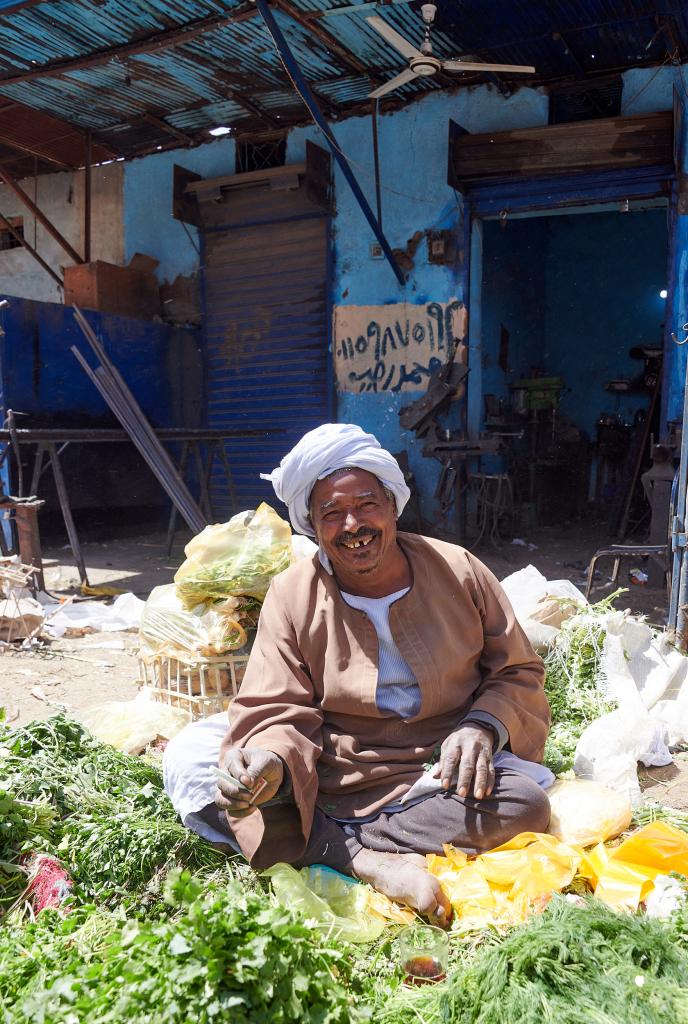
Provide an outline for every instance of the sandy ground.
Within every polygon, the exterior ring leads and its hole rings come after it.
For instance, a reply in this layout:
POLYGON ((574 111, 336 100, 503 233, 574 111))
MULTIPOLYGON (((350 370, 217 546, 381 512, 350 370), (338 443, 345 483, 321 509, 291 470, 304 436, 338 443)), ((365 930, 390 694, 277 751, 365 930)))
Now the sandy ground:
MULTIPOLYGON (((63 709, 77 718, 83 710, 108 701, 133 699, 138 689, 137 634, 117 632, 65 638, 32 650, 10 650, 0 654, 0 705, 5 707, 8 720, 17 724, 52 715, 63 709)), ((587 563, 597 547, 606 542, 595 528, 575 526, 564 529, 540 530, 522 538, 527 546, 506 543, 496 550, 488 545, 475 552, 501 579, 525 565, 533 564, 549 579, 567 578, 582 587, 587 563)), ((154 586, 170 582, 184 557, 182 536, 169 557, 165 552, 164 536, 155 534, 106 544, 84 544, 84 553, 91 585, 110 584, 145 599, 154 586)), ((645 783, 652 797, 675 807, 688 808, 688 753, 677 755, 675 766, 644 772, 645 783)), ((665 622, 667 601, 665 590, 630 585, 628 571, 633 565, 623 566, 619 584, 630 589, 618 601, 617 607, 628 607, 659 625, 665 622)), ((79 579, 68 549, 61 547, 44 550, 46 585, 51 592, 66 595, 74 592, 79 579)), ((593 600, 606 596, 613 589, 606 576, 612 566, 607 562, 592 596, 593 600)))

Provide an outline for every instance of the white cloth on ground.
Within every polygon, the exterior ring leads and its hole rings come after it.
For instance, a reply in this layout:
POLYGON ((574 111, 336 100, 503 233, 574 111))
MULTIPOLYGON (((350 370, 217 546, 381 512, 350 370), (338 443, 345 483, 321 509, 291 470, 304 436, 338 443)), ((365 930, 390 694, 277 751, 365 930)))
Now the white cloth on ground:
POLYGON ((315 536, 309 517, 308 501, 315 483, 339 469, 353 467, 365 470, 376 476, 394 495, 397 513, 399 517, 410 497, 410 492, 398 463, 391 454, 382 447, 374 436, 365 432, 358 425, 328 423, 306 433, 270 474, 261 474, 262 478, 271 481, 277 497, 287 505, 292 526, 296 532, 308 536, 315 536))

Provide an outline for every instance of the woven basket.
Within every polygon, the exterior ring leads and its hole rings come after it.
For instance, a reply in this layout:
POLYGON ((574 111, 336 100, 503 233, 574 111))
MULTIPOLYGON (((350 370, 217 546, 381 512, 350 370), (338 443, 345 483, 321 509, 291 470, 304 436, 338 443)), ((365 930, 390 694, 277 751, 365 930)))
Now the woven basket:
POLYGON ((160 655, 149 658, 138 657, 142 684, 149 688, 155 700, 189 711, 193 720, 201 719, 225 710, 236 696, 249 658, 249 652, 245 649, 238 653, 219 657, 188 660, 160 655))

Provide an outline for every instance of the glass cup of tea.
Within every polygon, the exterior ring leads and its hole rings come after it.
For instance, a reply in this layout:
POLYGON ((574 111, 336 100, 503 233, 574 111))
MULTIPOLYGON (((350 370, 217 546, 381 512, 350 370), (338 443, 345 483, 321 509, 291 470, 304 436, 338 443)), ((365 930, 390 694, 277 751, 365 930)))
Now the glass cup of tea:
POLYGON ((446 977, 449 949, 449 940, 447 932, 435 926, 418 923, 404 928, 399 934, 398 939, 399 961, 405 974, 405 979, 407 983, 416 985, 441 981, 446 977))

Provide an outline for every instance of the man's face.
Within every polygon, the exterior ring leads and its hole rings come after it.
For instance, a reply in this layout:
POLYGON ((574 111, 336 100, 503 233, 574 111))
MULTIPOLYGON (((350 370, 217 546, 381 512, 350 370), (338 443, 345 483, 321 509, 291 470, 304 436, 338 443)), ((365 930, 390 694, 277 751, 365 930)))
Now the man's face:
POLYGON ((396 518, 394 501, 386 493, 377 476, 360 469, 350 469, 337 472, 315 484, 310 499, 311 518, 318 542, 327 555, 338 578, 343 580, 363 575, 377 577, 383 575, 396 545, 396 518))

